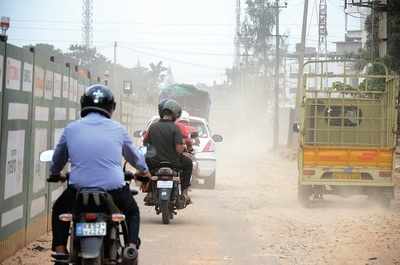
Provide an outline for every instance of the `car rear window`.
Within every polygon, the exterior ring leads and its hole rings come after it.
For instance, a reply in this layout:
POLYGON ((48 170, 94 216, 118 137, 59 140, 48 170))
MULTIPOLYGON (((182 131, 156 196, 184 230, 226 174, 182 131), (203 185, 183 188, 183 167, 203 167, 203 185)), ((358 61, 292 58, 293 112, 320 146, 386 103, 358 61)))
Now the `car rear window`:
POLYGON ((200 139, 201 138, 208 138, 209 136, 208 131, 206 126, 203 122, 199 121, 191 120, 189 125, 193 127, 198 131, 200 139))

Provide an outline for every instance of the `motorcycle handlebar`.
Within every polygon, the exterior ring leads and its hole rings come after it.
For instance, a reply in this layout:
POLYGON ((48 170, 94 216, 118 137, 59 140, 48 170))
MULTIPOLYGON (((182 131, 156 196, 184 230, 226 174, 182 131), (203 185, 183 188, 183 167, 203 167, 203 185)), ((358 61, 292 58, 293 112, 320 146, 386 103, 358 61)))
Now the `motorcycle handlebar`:
POLYGON ((129 171, 125 171, 124 173, 125 181, 130 181, 134 179, 135 179, 135 175, 131 172, 129 171))
POLYGON ((60 182, 64 182, 68 180, 69 178, 69 172, 68 172, 64 175, 61 174, 57 175, 51 175, 47 178, 47 182, 54 183, 60 182))

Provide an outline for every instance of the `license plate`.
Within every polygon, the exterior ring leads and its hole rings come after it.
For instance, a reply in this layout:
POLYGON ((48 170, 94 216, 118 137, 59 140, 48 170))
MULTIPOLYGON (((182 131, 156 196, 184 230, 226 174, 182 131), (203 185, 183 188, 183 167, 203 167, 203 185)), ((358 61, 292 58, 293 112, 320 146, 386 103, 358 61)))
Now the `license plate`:
POLYGON ((77 223, 75 227, 75 235, 79 237, 88 236, 105 236, 107 231, 106 227, 107 227, 105 222, 96 222, 94 223, 77 223))
POLYGON ((361 174, 359 173, 351 173, 341 172, 337 172, 333 174, 336 179, 347 180, 357 180, 361 179, 361 174))
POLYGON ((173 181, 157 181, 157 188, 173 188, 173 181))

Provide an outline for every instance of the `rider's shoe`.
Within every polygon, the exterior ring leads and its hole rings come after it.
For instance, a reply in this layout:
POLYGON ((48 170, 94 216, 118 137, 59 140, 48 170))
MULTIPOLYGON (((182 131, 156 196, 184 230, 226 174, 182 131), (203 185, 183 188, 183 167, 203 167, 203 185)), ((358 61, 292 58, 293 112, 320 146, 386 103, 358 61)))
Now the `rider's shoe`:
POLYGON ((63 253, 56 253, 51 255, 53 259, 54 263, 54 265, 65 265, 69 264, 69 254, 63 253))
POLYGON ((188 194, 188 189, 186 189, 182 191, 182 195, 184 196, 187 206, 189 204, 192 204, 192 201, 189 195, 188 194))

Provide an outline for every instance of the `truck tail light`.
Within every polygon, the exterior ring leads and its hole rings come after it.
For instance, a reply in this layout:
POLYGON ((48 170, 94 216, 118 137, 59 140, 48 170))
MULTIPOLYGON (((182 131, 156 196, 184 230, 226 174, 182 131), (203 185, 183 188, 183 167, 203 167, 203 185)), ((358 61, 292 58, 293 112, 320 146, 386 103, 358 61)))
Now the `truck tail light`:
POLYGON ((392 177, 392 172, 390 171, 380 171, 379 173, 379 177, 384 178, 388 178, 392 177))
POLYGON ((315 175, 316 171, 315 173, 315 170, 305 169, 303 171, 303 175, 306 176, 311 176, 315 175))

